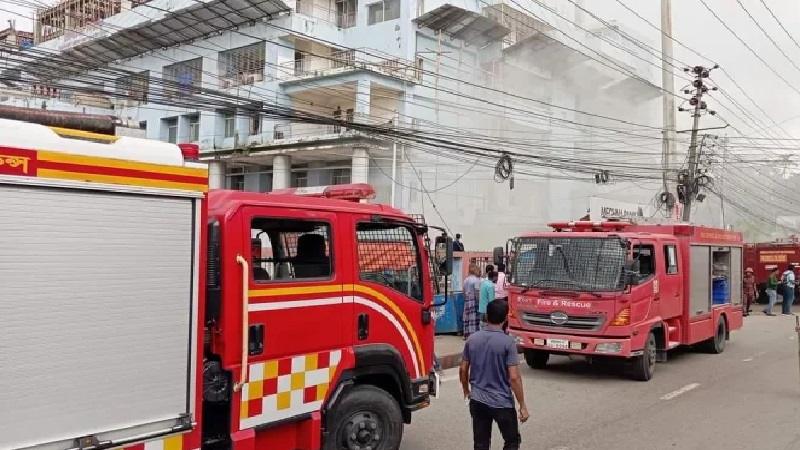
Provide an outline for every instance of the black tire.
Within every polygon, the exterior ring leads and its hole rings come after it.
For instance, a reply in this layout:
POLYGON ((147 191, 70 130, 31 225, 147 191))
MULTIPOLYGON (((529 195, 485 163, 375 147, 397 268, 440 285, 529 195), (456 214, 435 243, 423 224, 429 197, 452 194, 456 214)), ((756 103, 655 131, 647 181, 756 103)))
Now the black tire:
POLYGON ((714 354, 720 354, 724 352, 726 344, 727 326, 724 317, 720 315, 714 336, 705 341, 704 342, 704 349, 708 352, 714 354))
POLYGON ((332 413, 328 426, 329 433, 323 446, 324 450, 350 450, 370 448, 374 450, 398 450, 402 439, 404 422, 401 409, 396 400, 388 392, 373 386, 363 385, 354 387, 345 397, 332 413))
POLYGON ((632 362, 631 375, 634 380, 641 381, 650 381, 653 377, 655 373, 657 350, 657 344, 655 334, 651 331, 648 336, 643 350, 643 354, 635 358, 632 362))
POLYGON ((524 349, 523 353, 526 362, 529 367, 533 369, 540 370, 545 368, 549 360, 550 353, 546 351, 529 349, 524 349))

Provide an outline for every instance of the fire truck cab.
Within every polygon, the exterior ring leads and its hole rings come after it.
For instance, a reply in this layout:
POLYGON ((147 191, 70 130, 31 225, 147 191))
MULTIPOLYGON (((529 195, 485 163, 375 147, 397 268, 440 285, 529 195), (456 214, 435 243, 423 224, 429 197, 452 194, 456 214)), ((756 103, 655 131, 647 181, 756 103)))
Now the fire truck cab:
POLYGON ((635 379, 646 381, 654 377, 656 361, 666 361, 667 351, 679 346, 700 344, 713 353, 722 353, 730 331, 742 327, 742 242, 740 233, 685 224, 637 225, 627 221, 551 223, 553 231, 523 235, 511 241, 512 265, 509 329, 523 346, 526 362, 534 369, 544 368, 551 355, 582 355, 591 358, 607 357, 626 360, 635 379))
POLYGON ((440 383, 433 369, 433 278, 426 241, 427 225, 391 207, 361 203, 376 193, 369 185, 352 185, 266 194, 208 189, 208 170, 198 162, 198 146, 171 144, 52 128, 18 121, 0 120, 0 282, 6 326, 0 327, 0 406, 0 449, 85 450, 263 450, 397 449, 412 412, 428 406, 440 383))

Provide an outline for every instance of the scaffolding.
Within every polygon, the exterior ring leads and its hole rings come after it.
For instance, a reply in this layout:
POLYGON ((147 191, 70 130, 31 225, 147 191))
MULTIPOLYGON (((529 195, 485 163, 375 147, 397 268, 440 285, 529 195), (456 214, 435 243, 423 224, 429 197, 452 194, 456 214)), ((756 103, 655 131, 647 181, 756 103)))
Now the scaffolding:
POLYGON ((81 30, 97 23, 120 12, 122 8, 122 0, 63 0, 54 6, 37 11, 35 26, 35 36, 36 44, 57 38, 71 31, 81 30))

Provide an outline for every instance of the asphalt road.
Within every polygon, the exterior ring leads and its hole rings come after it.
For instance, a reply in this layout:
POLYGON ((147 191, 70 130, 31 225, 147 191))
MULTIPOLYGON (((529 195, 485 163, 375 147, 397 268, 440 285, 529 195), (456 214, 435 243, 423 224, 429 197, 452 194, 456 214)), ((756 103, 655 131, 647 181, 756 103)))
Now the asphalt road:
MULTIPOLYGON (((564 357, 554 357, 546 371, 535 371, 523 365, 526 397, 532 418, 521 428, 524 449, 549 450, 702 450, 800 450, 800 374, 797 337, 794 331, 794 317, 767 317, 760 314, 745 318, 744 329, 734 332, 723 354, 713 355, 690 351, 670 354, 669 362, 658 364, 655 377, 649 382, 635 382, 618 375, 613 368, 604 369, 564 357)), ((462 397, 456 369, 445 372, 441 398, 415 416, 412 425, 406 428, 402 450, 464 450, 473 448, 469 415, 462 397)), ((496 429, 492 449, 502 449, 502 441, 496 429)))

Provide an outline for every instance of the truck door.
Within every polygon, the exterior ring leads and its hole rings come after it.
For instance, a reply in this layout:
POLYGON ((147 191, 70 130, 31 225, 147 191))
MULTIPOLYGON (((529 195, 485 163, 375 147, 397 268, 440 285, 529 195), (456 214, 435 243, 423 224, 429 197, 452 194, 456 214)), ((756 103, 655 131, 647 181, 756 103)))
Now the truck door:
POLYGON ((676 240, 666 240, 661 242, 661 254, 659 259, 663 261, 660 265, 661 280, 660 293, 660 312, 662 317, 666 319, 678 316, 682 313, 683 305, 683 287, 682 268, 679 263, 680 259, 679 248, 676 240))
POLYGON ((244 213, 244 244, 250 254, 249 319, 250 363, 283 360, 290 357, 314 355, 323 352, 340 349, 344 346, 343 325, 344 309, 342 292, 348 259, 344 251, 344 243, 337 237, 341 235, 339 217, 335 213, 274 207, 247 207, 244 213))
POLYGON ((407 373, 412 380, 427 377, 433 354, 432 341, 434 324, 426 314, 433 296, 423 268, 428 264, 421 247, 421 240, 415 227, 408 222, 387 219, 375 220, 367 215, 353 216, 351 232, 355 238, 355 257, 352 264, 355 277, 353 290, 354 314, 354 339, 357 356, 360 347, 364 349, 385 349, 389 346, 401 357, 407 373))

